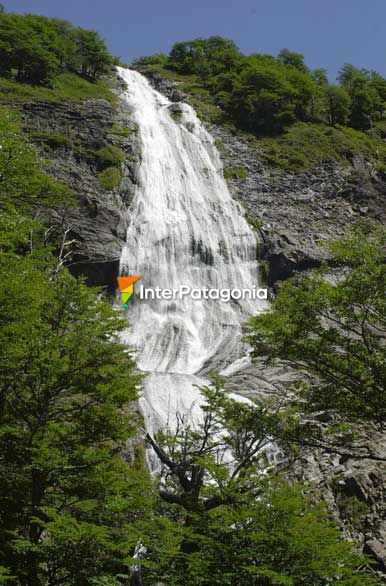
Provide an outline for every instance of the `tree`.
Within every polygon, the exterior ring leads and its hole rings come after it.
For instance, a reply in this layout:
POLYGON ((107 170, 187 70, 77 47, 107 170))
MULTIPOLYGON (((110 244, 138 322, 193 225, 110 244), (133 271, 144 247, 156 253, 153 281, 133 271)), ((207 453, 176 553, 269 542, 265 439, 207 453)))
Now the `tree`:
POLYGON ((351 230, 343 240, 330 244, 334 265, 340 268, 338 277, 329 277, 330 268, 324 267, 310 275, 284 283, 273 305, 273 310, 252 318, 248 338, 253 347, 255 356, 267 356, 273 360, 280 358, 312 378, 306 388, 306 396, 310 404, 310 408, 333 409, 347 422, 368 421, 383 427, 386 421, 385 389, 386 381, 386 350, 384 342, 386 334, 386 266, 384 254, 386 235, 385 230, 379 229, 372 233, 362 226, 357 226, 351 230))
POLYGON ((112 60, 103 41, 96 32, 74 27, 68 22, 58 19, 50 19, 42 16, 32 15, 18 15, 0 11, 0 71, 2 75, 20 82, 36 85, 51 86, 58 73, 62 71, 71 71, 95 81, 101 76, 107 72, 112 60))
POLYGON ((301 53, 292 52, 287 49, 282 49, 279 54, 277 60, 285 65, 289 65, 295 68, 304 73, 306 73, 309 71, 307 67, 304 62, 304 57, 301 53))
POLYGON ((285 126, 293 123, 296 119, 295 108, 295 89, 286 78, 282 69, 274 64, 274 59, 255 57, 248 61, 235 82, 230 101, 230 108, 233 116, 241 126, 259 133, 270 133, 281 132, 285 126))
POLYGON ((175 586, 181 586, 187 582, 193 586, 227 585, 268 586, 291 584, 310 586, 325 584, 357 585, 377 583, 367 571, 357 572, 357 568, 367 561, 351 551, 351 545, 341 540, 338 530, 333 526, 323 505, 313 505, 305 487, 290 485, 275 475, 267 454, 273 451, 272 436, 284 424, 283 414, 267 405, 238 402, 228 397, 221 388, 221 380, 216 377, 213 388, 205 388, 204 421, 198 429, 189 428, 181 424, 172 435, 159 435, 157 439, 148 436, 149 441, 165 468, 160 481, 160 496, 162 500, 155 518, 143 526, 142 541, 146 548, 143 564, 144 578, 150 582, 153 578, 175 586))
POLYGON ((347 90, 351 100, 350 119, 350 125, 360 130, 373 129, 373 122, 382 116, 384 109, 384 99, 378 90, 381 86, 378 79, 373 77, 372 83, 372 74, 365 70, 360 70, 349 64, 346 64, 339 73, 338 78, 342 86, 347 90))
POLYGON ((128 560, 134 549, 137 536, 130 530, 130 520, 141 506, 134 496, 146 492, 140 469, 133 470, 121 455, 135 428, 135 418, 129 404, 135 397, 139 379, 130 353, 118 341, 117 334, 126 324, 106 302, 98 301, 96 294, 70 276, 66 270, 57 271, 55 259, 45 250, 38 250, 26 255, 9 251, 0 253, 0 437, 0 472, 2 480, 0 491, 0 515, 2 530, 0 538, 0 566, 7 568, 20 585, 31 586, 51 585, 84 586, 94 583, 121 584, 114 576, 128 573, 128 560))
POLYGON ((76 30, 76 54, 78 59, 80 74, 85 77, 89 78, 94 81, 102 75, 108 72, 108 69, 111 63, 111 60, 104 43, 96 31, 90 31, 80 28, 76 30))
POLYGON ((329 86, 326 91, 328 106, 328 117, 330 126, 341 125, 345 125, 349 119, 350 113, 350 98, 348 93, 343 87, 337 86, 329 86))

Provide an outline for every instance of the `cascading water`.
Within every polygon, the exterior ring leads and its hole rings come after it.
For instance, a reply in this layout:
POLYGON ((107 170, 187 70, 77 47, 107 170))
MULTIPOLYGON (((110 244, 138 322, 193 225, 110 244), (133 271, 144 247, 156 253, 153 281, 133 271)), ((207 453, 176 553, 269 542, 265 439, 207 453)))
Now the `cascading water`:
MULTIPOLYGON (((142 149, 137 189, 128 213, 130 220, 127 232, 127 241, 121 256, 120 275, 141 275, 143 286, 175 289, 182 285, 194 288, 249 288, 258 285, 257 241, 237 204, 231 197, 223 176, 221 162, 212 138, 204 128, 191 107, 186 104, 175 105, 153 89, 145 78, 136 71, 119 68, 119 74, 128 86, 122 97, 131 108, 133 117, 138 125, 142 149)), ((205 374, 212 369, 221 371, 242 357, 241 327, 246 318, 262 309, 265 302, 248 299, 229 301, 184 298, 180 300, 139 300, 134 296, 126 314, 131 327, 127 330, 126 341, 137 349, 137 361, 140 369, 147 373, 141 405, 149 433, 172 424, 177 411, 192 420, 200 416, 200 394, 195 385, 203 383, 205 374)))

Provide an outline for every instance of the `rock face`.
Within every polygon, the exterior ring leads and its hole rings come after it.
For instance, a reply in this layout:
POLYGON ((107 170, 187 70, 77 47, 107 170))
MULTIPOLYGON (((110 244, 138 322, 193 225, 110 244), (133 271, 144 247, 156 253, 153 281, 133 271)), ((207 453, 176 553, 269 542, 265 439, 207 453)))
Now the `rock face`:
POLYGON ((246 170, 248 176, 244 179, 229 179, 229 185, 234 197, 240 201, 246 210, 246 214, 258 220, 261 243, 261 258, 269 263, 268 284, 272 286, 278 281, 288 278, 295 272, 318 266, 324 260, 328 260, 328 254, 322 245, 324 241, 341 236, 349 224, 365 216, 381 221, 385 219, 386 207, 386 183, 383 176, 375 175, 371 167, 360 161, 353 161, 353 165, 345 167, 336 163, 327 163, 304 173, 294 173, 269 169, 263 166, 255 147, 251 146, 246 140, 222 128, 211 128, 212 135, 218 140, 225 167, 240 167, 246 170))
POLYGON ((116 109, 106 100, 89 100, 82 102, 48 102, 42 101, 29 103, 24 106, 24 130, 39 147, 43 155, 47 160, 47 171, 60 181, 71 187, 78 202, 78 207, 60 211, 61 216, 60 220, 68 231, 68 239, 72 241, 73 254, 70 269, 76 275, 84 275, 88 284, 113 287, 118 270, 119 260, 126 233, 127 216, 126 211, 133 195, 136 179, 136 172, 139 161, 139 148, 136 126, 132 123, 130 114, 120 102, 116 109), (100 149, 110 145, 117 146, 124 151, 126 158, 120 169, 122 179, 117 187, 107 191, 98 178, 101 166, 97 153, 100 149))

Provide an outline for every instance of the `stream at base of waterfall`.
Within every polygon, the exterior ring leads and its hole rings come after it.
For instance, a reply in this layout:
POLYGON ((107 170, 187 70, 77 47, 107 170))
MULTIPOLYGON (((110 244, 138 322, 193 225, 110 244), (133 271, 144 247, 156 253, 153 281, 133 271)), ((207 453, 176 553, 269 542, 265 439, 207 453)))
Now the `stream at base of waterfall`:
MULTIPOLYGON (((144 287, 177 289, 182 286, 215 289, 232 288, 249 289, 259 284, 256 236, 245 219, 239 204, 232 199, 223 176, 222 164, 212 138, 203 126, 192 108, 184 103, 175 104, 153 89, 145 77, 133 70, 118 68, 118 73, 127 86, 121 97, 130 108, 133 120, 137 123, 141 148, 141 159, 135 196, 127 212, 129 219, 126 242, 120 258, 120 275, 139 275, 144 287)), ((193 299, 187 296, 182 299, 140 299, 133 295, 129 302, 126 314, 130 326, 123 335, 124 341, 135 349, 138 368, 147 374, 140 402, 147 430, 152 434, 161 428, 174 428, 177 412, 192 424, 200 420, 202 399, 197 385, 207 384, 210 370, 229 372, 239 363, 244 363, 247 350, 241 340, 242 326, 249 316, 266 308, 266 301, 247 298, 225 302, 218 299, 193 299)), ((153 469, 155 462, 150 457, 149 464, 153 469)))

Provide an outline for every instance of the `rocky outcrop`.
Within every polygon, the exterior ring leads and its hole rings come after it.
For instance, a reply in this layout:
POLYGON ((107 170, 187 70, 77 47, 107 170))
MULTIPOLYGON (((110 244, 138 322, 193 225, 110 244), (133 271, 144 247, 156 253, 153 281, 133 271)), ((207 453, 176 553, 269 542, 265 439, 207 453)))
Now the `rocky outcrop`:
POLYGON ((114 288, 122 248, 124 243, 128 218, 127 210, 134 192, 140 152, 136 125, 131 120, 130 113, 120 101, 115 108, 105 100, 87 100, 82 102, 64 101, 60 102, 42 101, 28 103, 24 107, 24 131, 39 148, 47 163, 46 170, 59 181, 67 184, 73 191, 78 203, 77 207, 56 212, 55 222, 60 221, 68 231, 68 240, 72 242, 72 255, 70 269, 75 275, 84 275, 88 284, 114 288), (98 177, 102 167, 97 152, 108 145, 118 146, 125 153, 126 157, 120 168, 121 180, 117 186, 109 190, 104 187, 98 177))
POLYGON ((296 173, 270 169, 263 165, 256 146, 249 144, 247 140, 223 128, 216 127, 211 129, 212 135, 218 140, 225 167, 242 168, 246 171, 247 178, 228 180, 231 192, 242 204, 248 216, 258 221, 261 244, 261 258, 269 263, 268 284, 272 286, 279 280, 284 280, 296 272, 318 266, 325 260, 329 260, 329 254, 323 246, 324 241, 339 237, 344 233, 348 225, 363 217, 371 218, 375 221, 383 221, 386 214, 386 181, 382 174, 375 174, 371 166, 358 159, 346 166, 331 162, 317 167, 308 172, 296 173))

